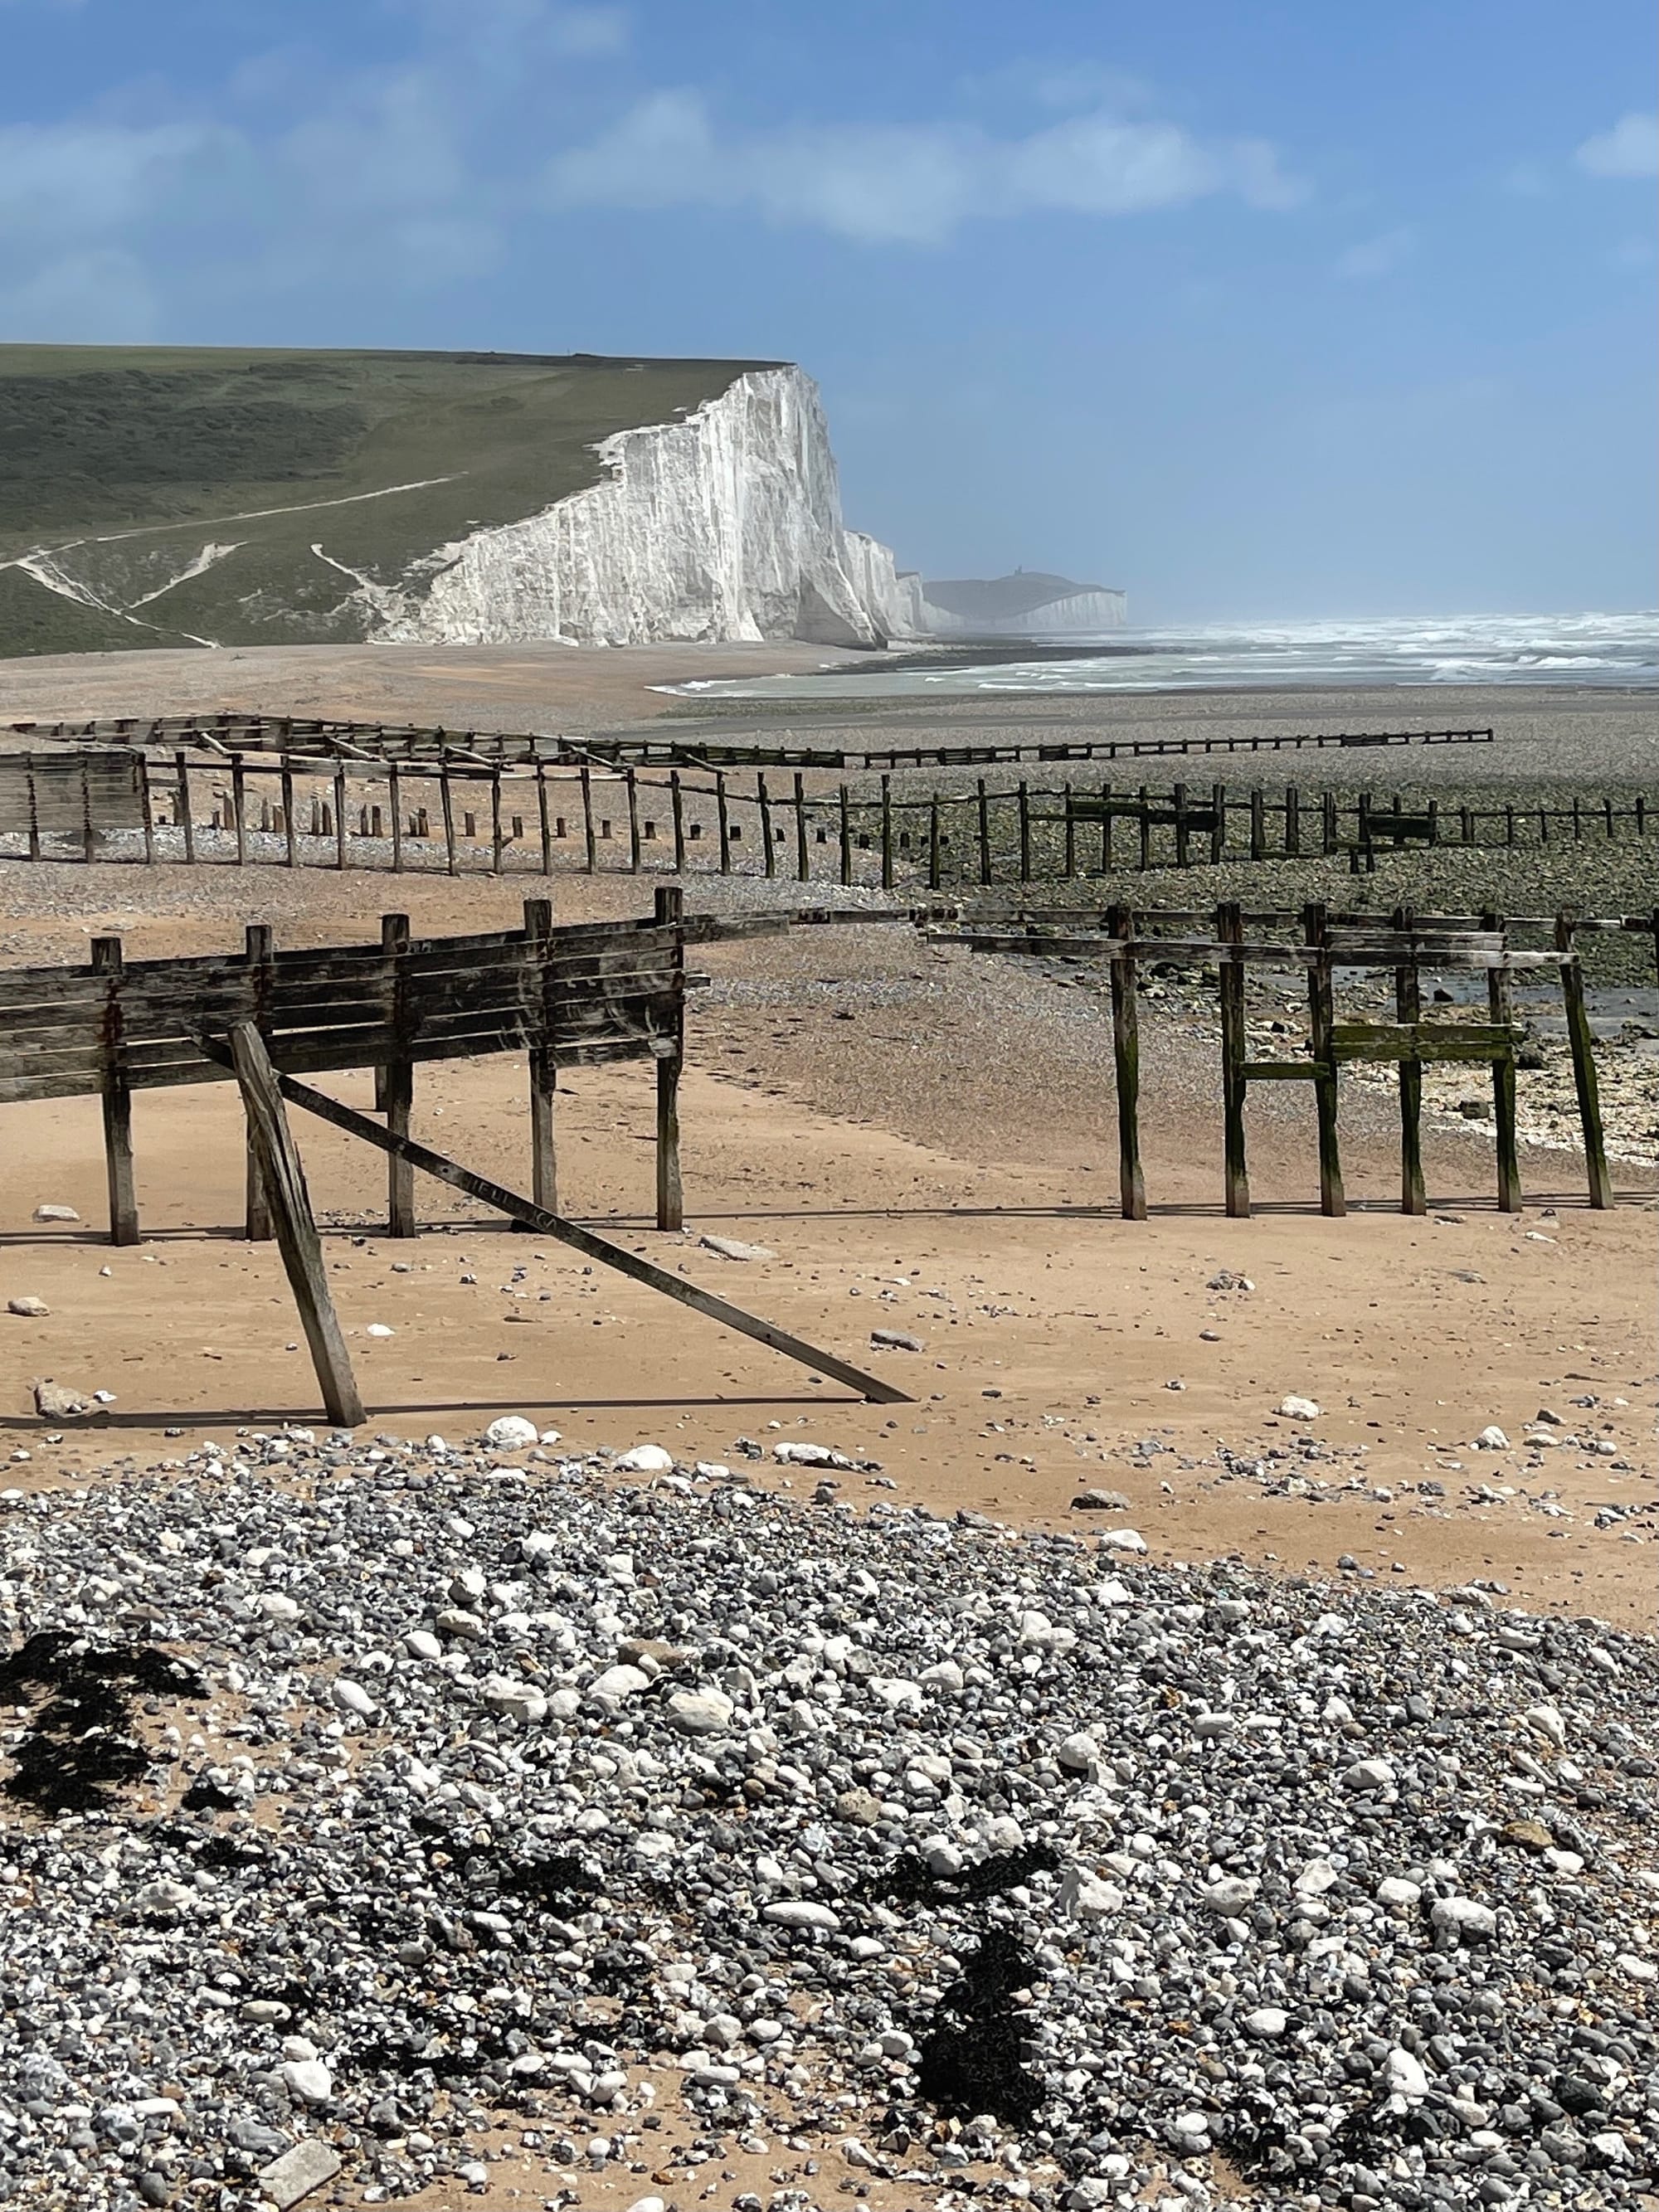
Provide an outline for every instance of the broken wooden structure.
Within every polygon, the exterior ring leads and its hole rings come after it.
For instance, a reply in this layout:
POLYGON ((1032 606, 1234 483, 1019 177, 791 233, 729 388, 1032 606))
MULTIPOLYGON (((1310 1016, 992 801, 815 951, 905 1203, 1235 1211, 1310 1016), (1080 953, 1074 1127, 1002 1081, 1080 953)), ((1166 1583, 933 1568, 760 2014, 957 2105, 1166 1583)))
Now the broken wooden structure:
POLYGON ((656 1224, 665 1231, 683 1227, 678 1094, 684 1060, 685 945, 752 931, 705 917, 688 925, 678 887, 659 889, 653 913, 638 920, 556 926, 547 901, 526 902, 524 930, 433 940, 413 939, 404 915, 384 916, 380 943, 281 952, 265 925, 250 926, 242 956, 126 963, 119 937, 96 938, 87 968, 0 970, 0 1102, 97 1095, 102 1102, 112 1243, 141 1241, 131 1122, 134 1091, 235 1079, 248 1123, 247 1236, 277 1239, 331 1418, 352 1425, 363 1413, 328 1290, 302 1168, 284 1114, 285 1099, 369 1142, 388 1157, 388 1233, 399 1237, 417 1233, 411 1177, 419 1170, 475 1196, 516 1221, 882 1402, 908 1402, 905 1393, 568 1220, 558 1212, 554 1112, 559 1069, 649 1058, 656 1074, 656 1224), (411 1140, 409 1126, 419 1063, 520 1050, 527 1055, 532 1197, 526 1198, 411 1140), (379 1121, 295 1080, 301 1071, 374 1069, 379 1121))
POLYGON ((1659 915, 1588 921, 1569 913, 1554 916, 1548 949, 1517 950, 1502 916, 1417 916, 1404 908, 1385 915, 1334 915, 1322 903, 1301 910, 1299 943, 1245 933, 1291 921, 1285 913, 1249 914, 1231 902, 1208 914, 1060 911, 975 922, 969 915, 924 923, 930 937, 984 951, 1042 957, 1091 957, 1109 963, 1112 1006, 1121 1211, 1125 1219, 1146 1218, 1146 1196, 1139 1148, 1139 977, 1143 963, 1213 965, 1218 981, 1224 1137, 1224 1206, 1230 1217, 1250 1214, 1244 1110, 1252 1082, 1304 1082, 1312 1086, 1316 1116, 1321 1211, 1330 1216, 1346 1212, 1337 1125, 1341 1068, 1367 1061, 1399 1066, 1402 1212, 1425 1212, 1420 1136, 1423 1066, 1464 1062, 1491 1070, 1499 1209, 1516 1212, 1522 1204, 1516 1135, 1516 1051, 1521 1037, 1513 1017, 1510 985, 1516 972, 1551 969, 1559 975, 1592 1207, 1613 1204, 1577 939, 1580 931, 1628 928, 1653 933, 1659 953, 1659 915), (1306 975, 1309 1032, 1304 1056, 1265 1060, 1249 1056, 1244 981, 1249 969, 1296 969, 1306 975), (1423 1014, 1422 978, 1461 971, 1485 976, 1487 1004, 1484 1022, 1423 1014), (1338 1019, 1336 994, 1340 975, 1370 971, 1393 974, 1396 1006, 1394 1022, 1338 1019), (1205 935, 1172 935, 1162 931, 1209 923, 1205 935))

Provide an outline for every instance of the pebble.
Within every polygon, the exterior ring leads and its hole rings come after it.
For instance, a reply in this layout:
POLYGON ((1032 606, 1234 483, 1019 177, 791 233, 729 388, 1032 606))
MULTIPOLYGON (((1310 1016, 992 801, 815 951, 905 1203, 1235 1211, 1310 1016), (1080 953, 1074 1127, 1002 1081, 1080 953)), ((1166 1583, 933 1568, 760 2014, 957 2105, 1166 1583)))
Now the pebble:
POLYGON ((1292 1394, 1285 1396, 1279 1401, 1275 1410, 1278 1415, 1283 1418, 1300 1421, 1313 1421, 1320 1417, 1321 1408, 1318 1403, 1310 1398, 1292 1394))
POLYGON ((1498 1917, 1491 1908, 1469 1897, 1455 1896, 1435 1900, 1431 1909, 1431 1920, 1436 1928, 1456 1936, 1485 1939, 1496 1935, 1498 1917))
POLYGON ((9 1298, 7 1310, 11 1315, 21 1317, 36 1318, 48 1317, 52 1310, 45 1301, 35 1296, 25 1295, 9 1298))
POLYGON ((329 2068, 317 2057, 287 2060, 278 2069, 283 2081, 295 2096, 309 2104, 328 2103, 333 2094, 333 2081, 329 2068))
POLYGON ((484 1432, 484 1442, 495 1450, 515 1451, 538 1444, 539 1438, 537 1425, 522 1415, 504 1415, 492 1421, 484 1432))
POLYGON ((673 1472, 674 1462, 672 1454, 661 1446, 648 1443, 636 1445, 619 1456, 613 1464, 617 1473, 653 1475, 665 1474, 673 1472))
POLYGON ((729 1261, 739 1262, 757 1262, 775 1260, 777 1256, 775 1251, 764 1246, 721 1236, 704 1234, 699 1240, 701 1246, 729 1261))
POLYGON ((1474 1440, 1474 1448, 1486 1450, 1504 1451, 1510 1449, 1510 1440, 1504 1430, 1495 1425, 1490 1425, 1480 1431, 1474 1440))
POLYGON ((915 1335, 892 1329, 878 1328, 871 1331, 870 1342, 876 1348, 893 1349, 915 1353, 923 1352, 926 1348, 925 1341, 915 1335))
MULTIPOLYGON (((1274 2212, 1474 2212, 1489 2204, 1621 2205, 1659 2160, 1656 1878, 1644 1843, 1659 1817, 1659 1650, 1620 1628, 1505 1610, 1480 1589, 1440 1597, 1404 1587, 1271 1579, 1234 1563, 1156 1565, 1062 1533, 1024 1535, 897 1503, 810 1504, 726 1481, 618 1486, 608 1453, 514 1468, 486 1437, 374 1444, 246 1432, 145 1476, 130 1466, 15 1505, 0 1590, 7 1779, 47 1698, 15 1656, 41 1631, 173 1654, 202 1680, 134 1690, 138 1769, 65 1818, 0 1799, 0 1875, 11 1893, 0 2082, 0 2197, 125 2212, 155 2196, 280 2204, 281 2173, 300 2154, 337 2162, 309 2186, 374 2204, 501 2187, 507 2143, 526 2202, 647 2189, 690 2206, 733 2148, 794 2145, 744 2212, 839 2201, 812 2162, 890 2179, 896 2203, 966 2203, 964 2166, 995 2177, 972 2197, 1035 2211, 1217 2202, 1232 2174, 1274 2212), (941 2100, 939 2069, 1001 2051, 1004 2066, 941 2100), (665 2065, 673 2133, 644 2128, 665 2065), (975 2038, 971 2021, 1012 2016, 1014 2035, 975 2038)), ((49 1771, 73 1772, 76 1740, 57 1733, 49 1771)))
POLYGON ((81 1218, 76 1210, 67 1205, 53 1202, 44 1202, 34 1206, 33 1219, 40 1224, 78 1222, 81 1218))
POLYGON ((735 1710, 733 1700, 718 1691, 676 1691, 665 1700, 665 1709, 672 1725, 684 1735, 701 1736, 721 1733, 730 1727, 735 1710))
POLYGON ((258 2175, 261 2193, 282 2212, 286 2212, 340 2172, 342 2162, 337 2152, 318 2137, 308 2137, 262 2168, 258 2175))

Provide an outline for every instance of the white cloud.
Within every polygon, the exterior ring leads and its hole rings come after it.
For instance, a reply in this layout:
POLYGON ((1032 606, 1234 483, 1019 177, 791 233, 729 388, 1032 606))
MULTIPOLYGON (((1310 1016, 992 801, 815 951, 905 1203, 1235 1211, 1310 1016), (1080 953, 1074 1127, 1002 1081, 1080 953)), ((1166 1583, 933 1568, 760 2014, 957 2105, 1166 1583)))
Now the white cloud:
POLYGON ((224 144, 227 135, 210 125, 173 124, 147 128, 73 123, 0 126, 0 237, 70 237, 109 232, 137 223, 183 181, 191 166, 224 144))
POLYGON ((1339 256, 1334 264, 1335 274, 1347 280, 1359 281, 1376 279, 1393 273, 1408 262, 1415 249, 1415 237, 1408 228, 1398 228, 1351 246, 1339 256))
POLYGON ((929 244, 945 241, 966 221, 1048 211, 1107 217, 1182 205, 1202 197, 1229 193, 1257 208, 1285 208, 1303 195, 1266 142, 1252 139, 1202 141, 1173 123, 1127 120, 1108 109, 1072 117, 1022 137, 996 137, 975 125, 801 125, 720 137, 702 97, 693 89, 652 94, 586 146, 556 156, 547 167, 547 192, 556 204, 651 208, 684 204, 752 209, 776 224, 808 224, 855 240, 929 244))
POLYGON ((70 252, 12 287, 0 287, 0 339, 13 342, 57 343, 136 343, 155 337, 160 324, 159 305, 146 271, 135 255, 112 247, 70 252))
POLYGON ((1608 130, 1588 139, 1577 148, 1574 159, 1589 174, 1606 179, 1638 179, 1659 175, 1659 114, 1635 112, 1626 114, 1608 130))

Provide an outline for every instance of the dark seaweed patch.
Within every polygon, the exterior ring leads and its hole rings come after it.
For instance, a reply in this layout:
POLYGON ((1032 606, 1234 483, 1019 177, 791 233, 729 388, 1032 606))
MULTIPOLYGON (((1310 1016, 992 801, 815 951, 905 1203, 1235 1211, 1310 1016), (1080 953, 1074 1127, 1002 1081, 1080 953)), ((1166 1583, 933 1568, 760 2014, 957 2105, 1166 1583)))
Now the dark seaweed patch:
POLYGON ((602 1888, 601 1877, 574 1856, 556 1856, 544 1860, 528 1861, 504 1871, 500 1881, 500 1893, 524 1897, 544 1911, 559 1914, 582 1898, 596 1895, 602 1888))
POLYGON ((1020 2015, 1008 2002, 1013 1990, 1030 1985, 1039 1974, 1036 1959, 1006 1930, 988 1930, 963 1977, 941 1997, 934 2026, 921 2043, 919 2075, 921 2094, 941 2112, 963 2118, 990 2112, 1011 2125, 1028 2125, 1042 2100, 1042 2087, 1021 2063, 1020 2015))
POLYGON ((1052 1846, 1035 1844, 965 1866, 958 1875, 942 1876, 933 1874, 917 1854, 907 1854, 860 1885, 858 1893, 863 1899, 890 1904, 925 1901, 979 1902, 1023 1885, 1036 1873, 1058 1871, 1061 1861, 1052 1846))
POLYGON ((153 1762, 145 1747, 132 1736, 130 1688, 175 1698, 200 1692, 204 1686, 193 1669, 167 1653, 148 1645, 96 1649, 68 1631, 39 1632, 0 1662, 0 1700, 27 1703, 32 1692, 52 1692, 13 1753, 13 1771, 3 1785, 7 1795, 45 1812, 85 1811, 107 1805, 112 1791, 139 1782, 153 1762))

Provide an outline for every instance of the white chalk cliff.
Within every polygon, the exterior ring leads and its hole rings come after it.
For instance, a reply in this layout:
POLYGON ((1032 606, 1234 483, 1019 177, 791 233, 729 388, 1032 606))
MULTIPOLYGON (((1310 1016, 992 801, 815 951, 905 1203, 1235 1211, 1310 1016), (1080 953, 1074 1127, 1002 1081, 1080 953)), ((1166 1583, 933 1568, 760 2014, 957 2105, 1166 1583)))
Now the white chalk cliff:
POLYGON ((393 641, 505 643, 536 639, 624 645, 672 640, 754 641, 796 638, 831 645, 868 646, 915 632, 915 586, 896 575, 890 550, 842 526, 836 471, 817 387, 799 368, 788 367, 742 374, 723 393, 676 422, 626 429, 599 444, 605 480, 526 517, 434 549, 400 588, 363 583, 360 600, 367 634, 393 641))

